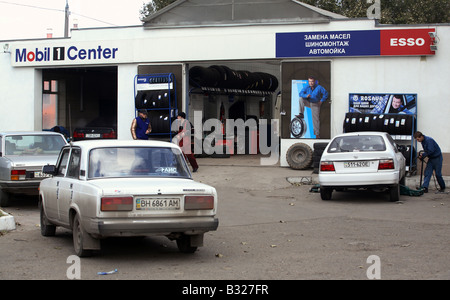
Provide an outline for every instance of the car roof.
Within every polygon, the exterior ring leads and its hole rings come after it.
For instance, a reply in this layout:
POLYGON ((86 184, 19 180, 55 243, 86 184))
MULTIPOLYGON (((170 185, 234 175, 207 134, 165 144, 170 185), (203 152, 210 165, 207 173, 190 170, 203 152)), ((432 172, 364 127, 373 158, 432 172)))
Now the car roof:
POLYGON ((0 131, 0 135, 59 135, 61 134, 57 132, 47 131, 0 131))
POLYGON ((180 148, 173 143, 163 141, 149 140, 124 140, 106 139, 104 140, 86 140, 71 142, 72 146, 78 146, 83 149, 89 149, 103 147, 163 147, 180 148))
POLYGON ((353 132, 340 134, 335 136, 336 139, 336 137, 351 136, 370 135, 386 136, 387 134, 386 132, 370 131, 360 131, 356 132, 353 132))

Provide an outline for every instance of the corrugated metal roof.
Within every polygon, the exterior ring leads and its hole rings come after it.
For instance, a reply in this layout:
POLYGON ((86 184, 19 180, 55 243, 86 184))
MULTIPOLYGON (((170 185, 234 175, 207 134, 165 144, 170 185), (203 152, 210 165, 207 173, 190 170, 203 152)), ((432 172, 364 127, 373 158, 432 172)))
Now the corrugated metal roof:
POLYGON ((346 17, 293 0, 179 0, 151 15, 144 20, 144 27, 179 26, 217 25, 240 24, 260 24, 283 23, 303 23, 326 22, 332 19, 346 19, 346 17))

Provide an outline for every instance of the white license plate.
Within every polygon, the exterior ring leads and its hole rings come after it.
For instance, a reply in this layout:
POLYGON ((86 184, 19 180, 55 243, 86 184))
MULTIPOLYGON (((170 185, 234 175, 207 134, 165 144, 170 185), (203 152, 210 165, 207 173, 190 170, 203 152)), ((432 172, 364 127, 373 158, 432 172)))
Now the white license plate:
POLYGON ((344 162, 344 168, 360 168, 369 167, 369 161, 356 161, 352 162, 344 162))
POLYGON ((49 174, 44 173, 39 171, 35 171, 34 174, 34 178, 40 178, 51 177, 51 175, 49 174))
POLYGON ((179 210, 180 208, 180 199, 178 198, 137 198, 136 201, 136 209, 139 210, 179 210))
POLYGON ((97 133, 93 134, 86 134, 85 137, 88 138, 100 138, 101 135, 97 133))

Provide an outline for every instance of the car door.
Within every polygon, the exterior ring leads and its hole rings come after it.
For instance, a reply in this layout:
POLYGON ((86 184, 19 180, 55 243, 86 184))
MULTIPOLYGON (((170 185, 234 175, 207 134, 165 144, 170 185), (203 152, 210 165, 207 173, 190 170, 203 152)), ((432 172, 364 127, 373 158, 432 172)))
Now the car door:
POLYGON ((64 178, 67 168, 68 161, 70 152, 70 148, 64 148, 61 152, 56 165, 56 174, 51 178, 45 180, 45 189, 43 189, 45 199, 44 204, 47 217, 51 220, 59 222, 58 205, 59 189, 60 181, 64 178))
POLYGON ((74 188, 77 184, 79 180, 81 151, 80 148, 74 147, 71 150, 68 162, 67 169, 65 176, 61 179, 59 184, 58 203, 58 212, 60 221, 65 224, 69 224, 70 220, 69 215, 69 210, 74 197, 74 188))

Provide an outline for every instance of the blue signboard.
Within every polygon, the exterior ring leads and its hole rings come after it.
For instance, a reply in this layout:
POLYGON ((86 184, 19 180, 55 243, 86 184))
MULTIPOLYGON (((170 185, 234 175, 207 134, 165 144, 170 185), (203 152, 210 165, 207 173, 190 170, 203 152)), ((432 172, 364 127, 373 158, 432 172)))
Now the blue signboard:
POLYGON ((326 57, 333 56, 375 56, 380 55, 380 30, 368 30, 364 31, 341 31, 319 32, 276 33, 276 57, 313 57, 322 56, 326 57))

